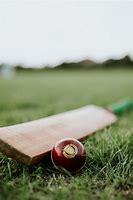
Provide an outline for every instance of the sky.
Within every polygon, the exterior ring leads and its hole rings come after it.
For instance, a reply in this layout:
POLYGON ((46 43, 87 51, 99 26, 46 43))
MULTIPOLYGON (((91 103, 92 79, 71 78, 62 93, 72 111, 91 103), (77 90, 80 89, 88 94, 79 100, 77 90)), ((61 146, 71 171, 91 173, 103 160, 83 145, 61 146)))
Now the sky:
POLYGON ((110 58, 119 58, 128 54, 133 57, 133 1, 123 0, 118 1, 110 0, 103 1, 77 0, 0 0, 0 63, 21 64, 38 67, 44 65, 49 65, 53 66, 66 61, 77 61, 85 59, 91 59, 100 62, 110 58))

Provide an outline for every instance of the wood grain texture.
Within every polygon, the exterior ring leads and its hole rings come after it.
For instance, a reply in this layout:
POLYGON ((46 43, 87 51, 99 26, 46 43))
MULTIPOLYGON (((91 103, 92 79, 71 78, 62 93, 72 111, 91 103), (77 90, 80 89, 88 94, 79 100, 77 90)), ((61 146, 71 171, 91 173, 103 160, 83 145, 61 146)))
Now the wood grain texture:
POLYGON ((100 107, 91 105, 63 113, 52 116, 37 120, 16 125, 5 127, 0 128, 0 151, 7 155, 7 156, 24 163, 30 165, 37 163, 47 155, 51 150, 54 145, 58 140, 69 137, 81 140, 101 129, 112 124, 117 120, 116 116, 112 113, 100 107))

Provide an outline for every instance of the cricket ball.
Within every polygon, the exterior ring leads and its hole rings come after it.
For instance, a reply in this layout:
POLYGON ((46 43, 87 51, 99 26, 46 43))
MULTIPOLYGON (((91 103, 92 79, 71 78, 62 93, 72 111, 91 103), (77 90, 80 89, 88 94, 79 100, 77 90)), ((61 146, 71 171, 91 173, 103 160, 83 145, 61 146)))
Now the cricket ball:
POLYGON ((66 138, 61 140, 56 143, 51 152, 51 158, 52 162, 57 169, 66 170, 69 172, 76 172, 80 170, 85 165, 86 159, 86 152, 84 147, 82 143, 77 140, 73 138, 66 138))

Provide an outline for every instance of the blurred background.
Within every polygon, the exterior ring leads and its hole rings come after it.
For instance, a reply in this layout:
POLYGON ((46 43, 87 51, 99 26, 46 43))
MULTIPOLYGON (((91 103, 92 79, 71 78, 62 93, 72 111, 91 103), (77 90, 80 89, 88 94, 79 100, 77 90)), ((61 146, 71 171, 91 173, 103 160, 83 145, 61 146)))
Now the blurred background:
POLYGON ((106 106, 120 99, 127 98, 133 98, 133 29, 132 25, 133 19, 133 1, 114 1, 108 0, 104 1, 70 0, 48 0, 0 0, 0 125, 3 126, 26 121, 50 115, 72 109, 92 103, 97 105, 106 106))

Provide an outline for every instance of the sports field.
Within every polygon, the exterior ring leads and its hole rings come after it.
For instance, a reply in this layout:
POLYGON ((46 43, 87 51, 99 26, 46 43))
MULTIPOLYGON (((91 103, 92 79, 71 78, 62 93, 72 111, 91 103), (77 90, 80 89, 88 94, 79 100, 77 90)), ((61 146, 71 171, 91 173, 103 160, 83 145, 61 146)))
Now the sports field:
MULTIPOLYGON (((133 199, 133 187, 131 181, 131 166, 133 162, 131 155, 133 144, 133 112, 128 112, 119 117, 118 123, 109 128, 99 132, 87 139, 84 143, 88 153, 86 166, 78 173, 74 175, 65 174, 61 173, 54 169, 49 159, 36 166, 29 168, 0 154, 0 200, 83 200, 96 199, 100 200, 121 199, 133 199)), ((4 126, 18 123, 40 118, 73 109, 90 104, 94 104, 102 106, 106 106, 121 99, 128 97, 133 99, 133 70, 94 70, 82 71, 58 71, 40 72, 42 73, 25 72, 17 74, 12 80, 5 80, 0 77, 0 126, 4 126)))

